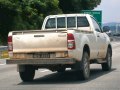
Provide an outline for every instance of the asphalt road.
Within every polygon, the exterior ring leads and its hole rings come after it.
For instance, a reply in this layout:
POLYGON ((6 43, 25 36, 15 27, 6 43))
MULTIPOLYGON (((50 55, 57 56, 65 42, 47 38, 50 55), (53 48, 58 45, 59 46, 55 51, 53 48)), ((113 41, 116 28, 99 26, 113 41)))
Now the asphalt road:
POLYGON ((20 78, 19 79, 19 74, 16 70, 16 65, 0 65, 0 90, 120 90, 120 42, 113 42, 113 63, 112 70, 110 71, 104 72, 106 71, 102 71, 101 66, 102 65, 95 64, 91 65, 91 74, 90 79, 85 81, 79 80, 76 78, 76 74, 72 71, 69 71, 69 68, 66 72, 62 73, 52 72, 48 70, 44 69, 36 71, 36 73, 35 78, 33 82, 28 82, 26 83, 22 82, 20 78))

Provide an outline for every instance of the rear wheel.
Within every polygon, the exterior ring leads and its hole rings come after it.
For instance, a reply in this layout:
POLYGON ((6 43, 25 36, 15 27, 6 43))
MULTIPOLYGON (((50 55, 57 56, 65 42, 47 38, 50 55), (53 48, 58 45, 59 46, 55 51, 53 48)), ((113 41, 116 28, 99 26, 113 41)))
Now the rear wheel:
POLYGON ((103 71, 107 71, 111 70, 112 64, 112 54, 110 53, 112 53, 110 48, 108 48, 106 58, 105 57, 106 62, 101 64, 102 65, 102 69, 103 71))
POLYGON ((87 80, 89 78, 90 74, 90 67, 89 56, 87 52, 83 52, 82 60, 80 62, 76 62, 76 63, 72 68, 72 69, 78 71, 76 72, 77 74, 78 79, 87 80))
POLYGON ((21 72, 19 72, 19 74, 23 82, 28 82, 33 80, 35 73, 35 69, 31 66, 25 66, 24 68, 25 70, 21 72))
POLYGON ((90 66, 89 57, 87 52, 84 52, 83 55, 81 64, 81 68, 80 73, 81 79, 86 80, 89 78, 90 74, 90 66))

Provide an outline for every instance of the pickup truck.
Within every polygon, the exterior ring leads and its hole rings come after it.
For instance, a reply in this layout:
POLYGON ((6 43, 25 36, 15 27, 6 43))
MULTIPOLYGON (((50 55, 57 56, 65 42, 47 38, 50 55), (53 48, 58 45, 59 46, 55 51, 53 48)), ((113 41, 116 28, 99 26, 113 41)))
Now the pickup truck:
POLYGON ((13 31, 9 32, 8 37, 8 44, 9 56, 10 58, 6 60, 7 65, 8 64, 17 64, 17 69, 22 80, 24 82, 32 81, 34 79, 35 71, 39 69, 44 68, 48 69, 52 71, 63 72, 67 69, 65 68, 71 68, 71 70, 74 70, 78 78, 85 80, 89 78, 90 76, 90 64, 97 63, 97 64, 101 64, 102 68, 102 70, 106 71, 111 70, 112 62, 112 48, 109 37, 108 36, 101 28, 95 19, 91 15, 85 14, 62 14, 60 15, 50 15, 45 18, 41 30, 31 30, 17 31, 13 31))

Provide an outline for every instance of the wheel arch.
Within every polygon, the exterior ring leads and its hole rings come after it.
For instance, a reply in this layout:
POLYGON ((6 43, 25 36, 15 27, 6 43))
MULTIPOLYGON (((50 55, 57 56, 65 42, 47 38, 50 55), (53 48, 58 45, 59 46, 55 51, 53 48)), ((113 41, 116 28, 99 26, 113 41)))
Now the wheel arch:
POLYGON ((83 50, 83 52, 87 52, 90 58, 90 49, 88 44, 85 44, 83 50))
POLYGON ((110 48, 111 57, 112 55, 112 47, 109 43, 108 48, 109 50, 110 48))

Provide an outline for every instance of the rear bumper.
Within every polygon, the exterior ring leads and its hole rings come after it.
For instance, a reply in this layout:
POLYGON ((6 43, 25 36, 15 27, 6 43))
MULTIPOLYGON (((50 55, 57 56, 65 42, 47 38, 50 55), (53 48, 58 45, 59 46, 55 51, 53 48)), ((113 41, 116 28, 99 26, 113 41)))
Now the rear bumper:
POLYGON ((76 62, 75 59, 71 58, 45 58, 43 59, 8 59, 6 60, 6 64, 33 64, 31 65, 36 64, 74 64, 76 62))

